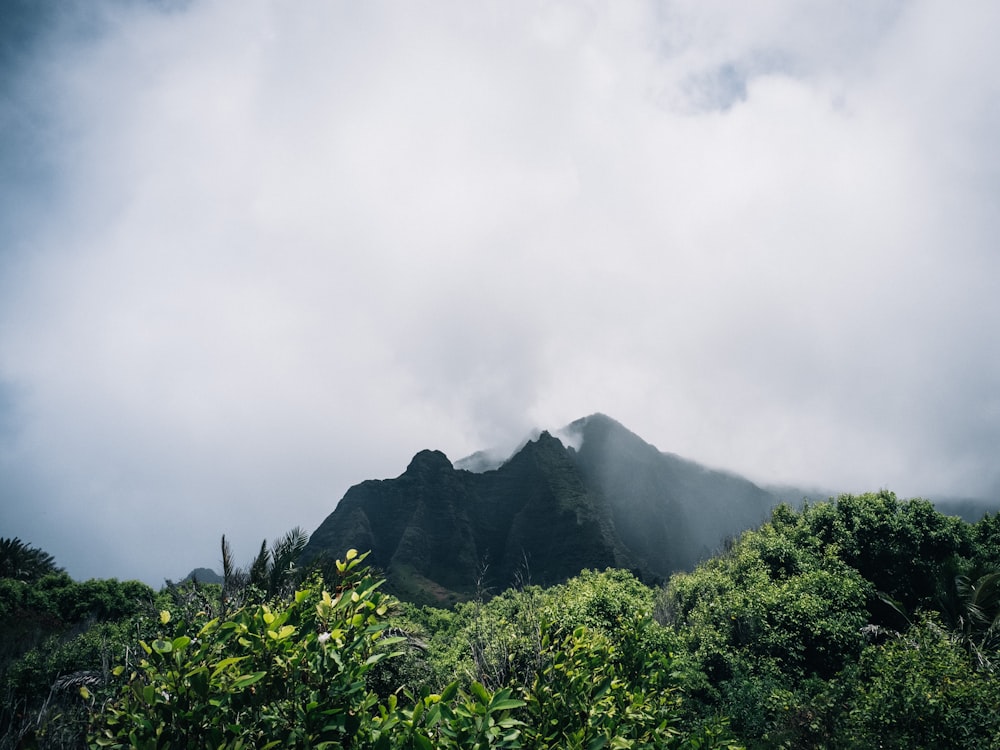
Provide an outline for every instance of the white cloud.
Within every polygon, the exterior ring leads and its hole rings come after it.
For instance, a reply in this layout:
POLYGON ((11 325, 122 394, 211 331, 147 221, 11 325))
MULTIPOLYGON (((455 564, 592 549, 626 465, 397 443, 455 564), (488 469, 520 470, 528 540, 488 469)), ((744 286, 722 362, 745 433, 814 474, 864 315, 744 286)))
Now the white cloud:
MULTIPOLYGON (((77 575, 179 575, 214 558, 219 533, 254 542, 297 524, 315 527, 351 483, 400 473, 418 448, 441 447, 454 459, 600 409, 663 449, 767 479, 928 493, 987 491, 999 482, 991 452, 1000 435, 995 393, 999 378, 996 234, 998 80, 991 6, 883 3, 767 4, 748 11, 723 3, 364 4, 204 1, 171 11, 107 4, 86 39, 74 38, 78 17, 54 29, 12 89, 44 125, 36 139, 38 170, 52 169, 44 221, 11 221, 0 305, 0 378, 10 403, 3 446, 4 490, 26 505, 3 508, 3 526, 48 548, 77 575)), ((6 182, 26 207, 43 205, 34 187, 6 182)))

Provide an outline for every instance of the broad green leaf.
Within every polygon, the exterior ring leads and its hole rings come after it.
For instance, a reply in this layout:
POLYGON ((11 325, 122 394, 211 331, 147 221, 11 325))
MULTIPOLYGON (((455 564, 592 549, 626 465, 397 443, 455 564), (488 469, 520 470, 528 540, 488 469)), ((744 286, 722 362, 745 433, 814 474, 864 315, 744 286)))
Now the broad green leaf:
POLYGON ((216 677, 221 672, 230 666, 239 662, 247 658, 245 655, 241 657, 229 657, 224 659, 217 663, 212 673, 212 678, 216 677))
POLYGON ((490 700, 489 694, 482 684, 478 682, 473 682, 470 689, 475 696, 484 704, 488 704, 490 700))
POLYGON ((157 652, 163 654, 169 653, 173 650, 173 646, 171 642, 161 639, 155 639, 152 644, 152 648, 157 652))
POLYGON ((176 638, 172 641, 172 645, 174 650, 180 651, 187 647, 191 643, 191 638, 187 636, 183 635, 176 638))
POLYGON ((448 702, 452 700, 458 692, 459 686, 458 681, 454 681, 445 688, 440 697, 442 702, 448 702))
POLYGON ((496 700, 490 704, 490 709, 497 711, 508 710, 521 707, 525 705, 525 702, 517 699, 503 699, 499 700, 496 700))
POLYGON ((197 637, 201 638, 215 628, 215 627, 219 622, 219 618, 214 618, 205 624, 199 631, 197 637))
POLYGON ((242 676, 231 683, 231 690, 241 690, 254 684, 262 679, 266 674, 265 670, 242 676))

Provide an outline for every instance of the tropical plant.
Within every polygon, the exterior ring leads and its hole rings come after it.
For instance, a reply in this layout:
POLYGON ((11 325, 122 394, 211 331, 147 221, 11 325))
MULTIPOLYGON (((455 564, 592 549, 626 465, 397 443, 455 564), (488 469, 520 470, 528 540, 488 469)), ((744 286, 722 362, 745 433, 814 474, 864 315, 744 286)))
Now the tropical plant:
MULTIPOLYGON (((1000 647, 1000 572, 991 566, 964 565, 953 563, 943 581, 934 607, 943 625, 948 628, 951 634, 968 652, 976 669, 992 672, 996 667, 996 657, 1000 647)), ((915 618, 901 604, 881 591, 880 598, 896 611, 910 626, 915 618)))
POLYGON ((994 676, 973 667, 961 643, 933 615, 919 617, 906 632, 865 650, 861 657, 856 675, 845 698, 848 709, 834 746, 848 748, 882 747, 886 750, 924 748, 964 750, 971 747, 1000 747, 1000 682, 994 676))
POLYGON ((308 534, 300 527, 294 527, 281 537, 274 540, 269 549, 266 539, 262 541, 258 554, 245 569, 235 564, 231 547, 224 534, 221 540, 221 547, 223 574, 222 594, 224 609, 234 609, 248 602, 260 602, 287 595, 291 591, 302 572, 297 563, 308 541, 308 534))
POLYGON ((384 636, 392 600, 378 590, 382 584, 359 565, 366 557, 351 550, 338 566, 341 577, 330 591, 317 579, 296 592, 288 605, 254 604, 238 610, 227 617, 177 622, 166 609, 160 616, 161 630, 151 642, 142 641, 143 657, 132 671, 121 665, 114 672, 126 680, 117 696, 103 705, 95 703, 90 744, 92 748, 243 747, 344 747, 369 727, 377 699, 365 686, 365 676, 372 666, 392 654, 384 648, 395 641, 384 636))
POLYGON ((50 554, 23 542, 16 538, 0 538, 0 578, 8 578, 32 583, 47 574, 59 571, 54 559, 50 554))
POLYGON ((523 692, 525 704, 522 734, 525 748, 567 748, 573 750, 604 748, 739 748, 724 721, 713 721, 693 730, 682 727, 682 695, 668 653, 645 650, 641 634, 647 623, 640 621, 621 621, 622 637, 617 647, 605 636, 581 626, 566 634, 558 626, 546 625, 542 628, 543 666, 523 692))
MULTIPOLYGON (((775 511, 771 524, 802 548, 812 548, 821 554, 834 556, 853 568, 878 591, 883 592, 909 610, 932 607, 939 592, 938 583, 957 559, 968 559, 974 550, 971 527, 959 518, 942 515, 928 500, 916 499, 901 501, 891 491, 857 495, 842 494, 835 501, 808 505, 799 514, 785 507, 775 511)), ((874 596, 869 602, 874 624, 892 627, 901 624, 894 613, 874 596)))

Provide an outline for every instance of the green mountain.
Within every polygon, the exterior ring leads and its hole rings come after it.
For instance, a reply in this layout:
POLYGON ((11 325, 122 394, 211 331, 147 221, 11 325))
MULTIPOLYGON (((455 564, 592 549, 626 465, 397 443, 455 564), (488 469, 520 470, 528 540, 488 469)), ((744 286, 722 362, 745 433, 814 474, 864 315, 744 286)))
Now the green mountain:
POLYGON ((198 583, 219 584, 223 583, 223 577, 210 568, 200 567, 192 570, 181 582, 197 581, 198 583))
POLYGON ((479 471, 456 468, 441 451, 422 450, 396 479, 370 480, 351 487, 310 539, 302 558, 307 562, 323 555, 341 558, 347 549, 371 550, 370 562, 384 571, 392 588, 401 598, 438 604, 459 601, 482 591, 499 591, 521 581, 547 585, 563 581, 586 568, 627 567, 649 582, 664 579, 676 570, 689 569, 722 547, 726 539, 763 522, 778 499, 742 477, 710 469, 656 449, 609 417, 597 414, 576 421, 559 431, 562 440, 544 431, 500 465, 491 469, 485 453, 460 462, 460 466, 474 465, 479 471))
POLYGON ((415 601, 449 603, 473 596, 478 590, 499 591, 521 581, 546 585, 563 581, 585 568, 628 567, 648 582, 663 579, 675 570, 688 569, 722 547, 726 539, 763 522, 778 498, 745 479, 663 453, 605 415, 596 414, 569 424, 555 436, 545 431, 496 468, 491 468, 484 453, 459 463, 477 467, 479 472, 455 467, 442 452, 426 450, 415 455, 404 473, 395 479, 366 481, 351 488, 312 536, 302 556, 306 563, 322 555, 341 558, 347 549, 371 550, 370 562, 383 570, 397 595, 415 601))

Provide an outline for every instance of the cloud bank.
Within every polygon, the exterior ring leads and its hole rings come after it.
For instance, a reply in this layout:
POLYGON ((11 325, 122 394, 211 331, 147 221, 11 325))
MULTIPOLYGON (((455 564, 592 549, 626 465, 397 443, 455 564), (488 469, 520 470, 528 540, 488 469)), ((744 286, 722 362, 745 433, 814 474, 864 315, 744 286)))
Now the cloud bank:
POLYGON ((155 582, 216 561, 223 531, 245 551, 297 524, 314 529, 350 485, 367 478, 395 476, 419 448, 441 448, 453 459, 600 410, 665 450, 765 480, 914 494, 983 495, 1000 491, 995 455, 1000 441, 1000 211, 1000 52, 992 37, 1000 10, 990 2, 768 2, 744 9, 720 2, 365 3, 202 0, 180 3, 107 1, 88 4, 12 5, 23 41, 3 45, 0 166, 0 533, 41 545, 75 576, 139 577, 155 582))

